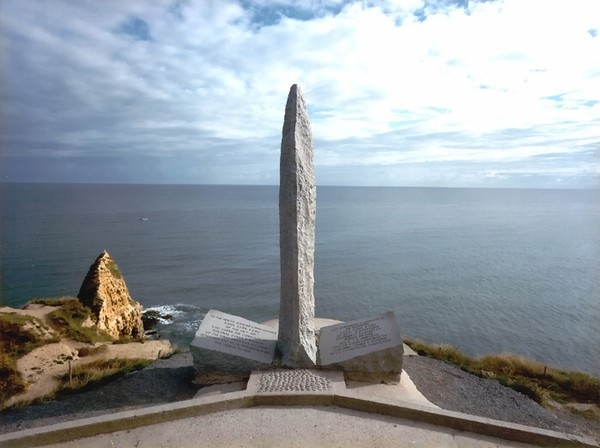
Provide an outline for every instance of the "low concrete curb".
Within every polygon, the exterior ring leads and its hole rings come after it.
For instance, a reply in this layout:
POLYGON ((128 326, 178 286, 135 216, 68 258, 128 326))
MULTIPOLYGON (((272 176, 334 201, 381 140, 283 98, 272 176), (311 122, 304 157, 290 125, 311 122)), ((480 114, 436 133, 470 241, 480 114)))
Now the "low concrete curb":
POLYGON ((487 436, 539 446, 558 447, 596 447, 600 446, 592 439, 569 434, 476 416, 457 412, 431 408, 410 403, 398 404, 379 399, 372 400, 357 396, 349 391, 345 394, 335 397, 335 404, 340 407, 371 413, 385 415, 454 429, 487 436))
POLYGON ((292 393, 260 393, 253 389, 216 395, 211 395, 174 403, 90 418, 0 435, 0 447, 15 448, 47 445, 135 428, 223 411, 247 408, 255 406, 335 406, 370 413, 390 416, 482 435, 539 446, 564 447, 600 447, 595 441, 588 438, 449 411, 403 402, 374 398, 367 398, 351 390, 332 389, 331 393, 296 392, 292 393))
POLYGON ((0 448, 10 448, 40 446, 47 445, 124 430, 131 429, 184 418, 204 415, 216 412, 250 407, 254 406, 253 397, 244 391, 217 396, 212 396, 161 405, 78 420, 0 435, 0 448))

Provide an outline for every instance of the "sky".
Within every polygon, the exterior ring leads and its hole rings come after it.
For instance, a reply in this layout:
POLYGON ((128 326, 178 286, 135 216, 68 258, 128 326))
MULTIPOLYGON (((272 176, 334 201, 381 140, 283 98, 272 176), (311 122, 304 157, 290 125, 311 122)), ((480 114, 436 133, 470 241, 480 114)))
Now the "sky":
POLYGON ((600 0, 375 0, 371 1, 269 0, 0 0, 0 179, 5 182, 60 182, 278 185, 279 181, 279 155, 285 102, 291 85, 298 83, 307 101, 315 151, 317 185, 537 188, 600 188, 600 0))

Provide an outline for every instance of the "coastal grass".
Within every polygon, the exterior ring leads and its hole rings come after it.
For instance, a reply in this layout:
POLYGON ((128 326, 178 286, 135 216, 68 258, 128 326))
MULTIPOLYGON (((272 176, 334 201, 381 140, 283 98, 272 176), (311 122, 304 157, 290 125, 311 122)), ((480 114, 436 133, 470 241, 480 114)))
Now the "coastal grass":
POLYGON ((119 376, 133 371, 142 369, 152 363, 152 360, 142 359, 104 359, 80 365, 74 367, 67 373, 60 377, 60 384, 56 394, 62 394, 77 390, 86 387, 99 384, 119 376))
POLYGON ((495 354, 474 358, 467 356, 453 347, 445 345, 428 344, 418 340, 406 339, 405 343, 420 355, 444 361, 457 366, 462 370, 480 377, 498 380, 502 384, 526 395, 545 406, 550 407, 552 402, 565 403, 588 403, 600 406, 600 380, 584 373, 559 369, 513 354, 495 354))
POLYGON ((0 353, 0 408, 11 397, 26 390, 27 385, 18 372, 14 359, 4 353, 0 353))
POLYGON ((18 372, 16 363, 18 359, 35 349, 49 343, 59 341, 57 337, 47 336, 47 332, 36 331, 39 329, 47 329, 41 321, 41 320, 35 317, 22 315, 15 313, 0 313, 0 333, 2 336, 0 339, 0 404, 5 402, 10 397, 25 390, 27 385, 18 372))
POLYGON ((81 303, 77 298, 71 297, 61 297, 54 299, 50 298, 36 299, 30 302, 50 306, 57 306, 56 310, 49 313, 48 317, 54 328, 65 336, 79 342, 91 344, 98 342, 104 342, 113 341, 113 338, 105 332, 97 328, 91 321, 92 311, 81 303))
POLYGON ((28 384, 21 376, 17 367, 18 360, 35 349, 61 340, 61 336, 70 338, 80 342, 92 344, 98 342, 113 341, 112 337, 106 333, 98 330, 91 320, 91 311, 80 303, 78 299, 70 297, 32 299, 29 303, 56 307, 56 309, 48 314, 48 321, 50 328, 39 318, 14 312, 4 312, 0 314, 0 407, 11 397, 25 391, 28 384))
POLYGON ((70 296, 60 296, 58 297, 52 297, 34 298, 28 301, 27 304, 36 304, 40 305, 58 307, 63 305, 73 300, 78 300, 74 297, 70 296))
POLYGON ((0 345, 2 353, 17 358, 25 355, 33 350, 50 342, 57 342, 59 337, 51 338, 45 337, 41 331, 36 331, 36 329, 45 329, 45 334, 48 334, 47 328, 39 318, 31 316, 14 313, 0 313, 0 332, 2 336, 0 339, 0 345))
POLYGON ((106 265, 114 278, 118 279, 123 279, 122 273, 114 261, 109 256, 106 265))
POLYGON ((96 385, 100 385, 117 377, 133 371, 142 369, 152 363, 152 360, 142 359, 109 359, 105 360, 100 360, 75 367, 59 378, 59 386, 54 392, 31 400, 18 402, 15 406, 21 407, 48 402, 62 396, 66 396, 70 394, 96 385))

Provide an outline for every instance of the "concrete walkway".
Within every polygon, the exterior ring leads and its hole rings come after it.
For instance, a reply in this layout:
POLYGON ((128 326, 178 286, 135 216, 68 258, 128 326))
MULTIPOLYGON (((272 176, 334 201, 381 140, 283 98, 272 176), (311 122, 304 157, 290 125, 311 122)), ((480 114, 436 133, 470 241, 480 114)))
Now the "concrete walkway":
POLYGON ((201 389, 195 399, 185 401, 0 435, 0 447, 46 446, 51 447, 222 447, 226 446, 247 447, 334 447, 339 446, 378 447, 483 447, 572 446, 599 447, 593 440, 566 434, 442 410, 428 401, 421 395, 404 371, 400 385, 369 384, 352 382, 345 384, 342 373, 305 370, 254 372, 247 384, 237 383, 201 389))
POLYGON ((56 448, 161 447, 350 447, 466 447, 524 447, 529 445, 453 430, 447 428, 386 416, 379 416, 337 407, 293 407, 285 408, 269 406, 218 412, 206 416, 189 418, 82 439, 50 445, 56 448))

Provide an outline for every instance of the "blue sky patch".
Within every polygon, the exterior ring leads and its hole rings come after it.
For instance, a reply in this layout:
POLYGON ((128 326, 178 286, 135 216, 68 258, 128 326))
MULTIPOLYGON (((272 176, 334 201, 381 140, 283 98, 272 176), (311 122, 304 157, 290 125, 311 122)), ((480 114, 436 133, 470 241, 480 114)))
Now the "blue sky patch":
POLYGON ((543 97, 543 99, 546 99, 554 101, 561 102, 563 101, 563 96, 566 94, 564 93, 562 94, 552 95, 543 97))
POLYGON ((344 8, 345 4, 344 2, 337 5, 325 5, 318 10, 306 9, 300 7, 290 6, 263 6, 253 5, 251 1, 247 0, 241 0, 242 7, 252 13, 252 22, 260 28, 277 24, 285 17, 296 20, 304 21, 308 21, 327 14, 336 15, 344 8))
POLYGON ((119 27, 119 31, 128 35, 136 40, 148 41, 152 40, 150 33, 150 29, 148 23, 139 17, 131 16, 119 27))

